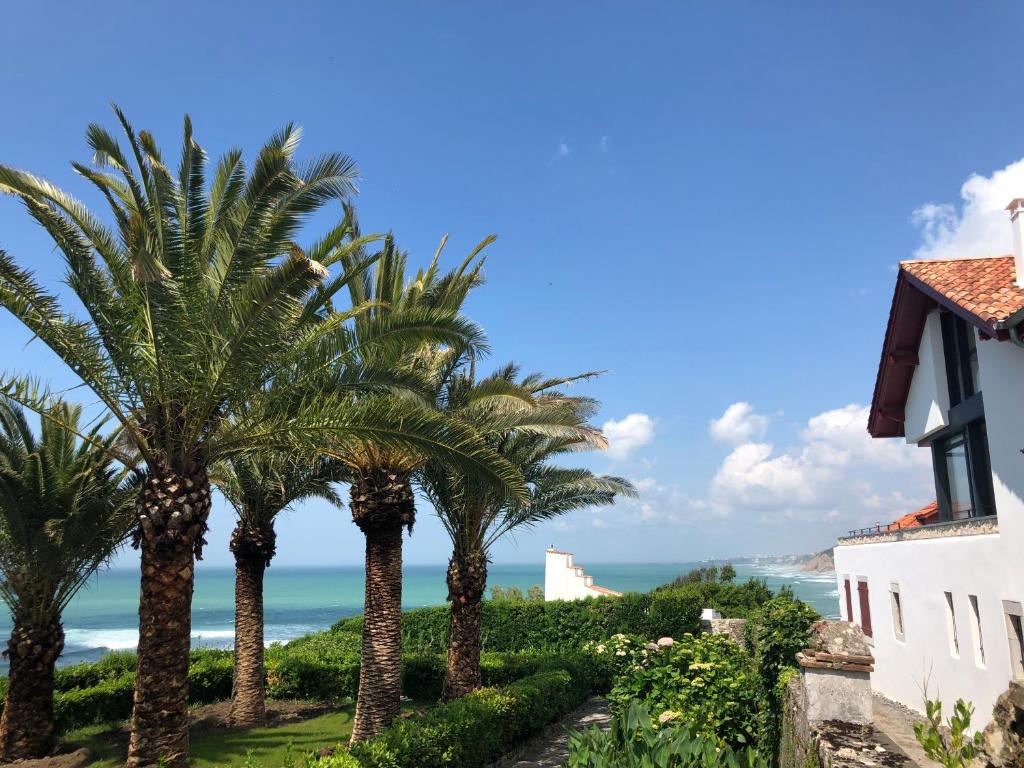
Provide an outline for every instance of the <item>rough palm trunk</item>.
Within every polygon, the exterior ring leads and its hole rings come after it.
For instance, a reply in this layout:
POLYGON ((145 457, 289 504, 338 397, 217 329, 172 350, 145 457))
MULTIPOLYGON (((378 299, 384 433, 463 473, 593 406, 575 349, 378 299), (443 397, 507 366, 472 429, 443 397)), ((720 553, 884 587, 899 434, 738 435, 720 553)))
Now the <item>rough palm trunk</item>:
POLYGON ((127 764, 128 768, 162 765, 172 768, 187 765, 189 751, 188 682, 191 618, 195 558, 201 555, 210 507, 210 486, 205 470, 201 467, 185 474, 163 467, 149 473, 136 504, 140 522, 133 544, 141 550, 140 632, 133 712, 127 764))
POLYGON ((401 631, 402 547, 403 526, 411 529, 414 519, 414 500, 408 476, 401 473, 376 470, 363 473, 351 486, 351 505, 353 520, 365 535, 366 545, 365 563, 366 579, 360 674, 357 704, 352 737, 353 743, 376 736, 389 726, 400 711, 401 683, 401 631))
POLYGON ((64 633, 59 620, 37 625, 16 620, 5 656, 9 659, 8 684, 0 726, 0 761, 45 757, 53 751, 56 743, 56 732, 53 709, 55 663, 64 647, 64 633))
POLYGON ((264 606, 263 587, 265 571, 275 553, 276 535, 272 524, 254 525, 239 523, 234 530, 230 545, 236 564, 235 591, 235 631, 233 691, 229 718, 232 725, 239 727, 255 727, 266 723, 264 656, 264 606))
POLYGON ((447 575, 448 599, 451 603, 450 632, 447 669, 443 689, 443 697, 447 700, 459 698, 482 686, 480 661, 481 647, 481 624, 482 604, 487 578, 487 559, 484 553, 472 552, 464 555, 457 554, 451 559, 447 575))

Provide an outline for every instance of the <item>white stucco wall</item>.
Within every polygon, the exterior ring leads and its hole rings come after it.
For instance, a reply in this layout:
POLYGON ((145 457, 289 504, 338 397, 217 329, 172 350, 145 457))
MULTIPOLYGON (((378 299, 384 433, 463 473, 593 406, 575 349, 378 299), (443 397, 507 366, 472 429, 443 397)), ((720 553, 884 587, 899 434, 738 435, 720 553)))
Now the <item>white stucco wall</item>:
POLYGON ((871 681, 874 690, 915 710, 923 711, 923 687, 927 680, 930 698, 941 698, 948 713, 957 697, 973 702, 976 713, 973 725, 980 729, 988 722, 993 704, 1011 680, 1010 648, 1005 623, 1003 600, 1024 601, 1024 556, 1001 532, 997 534, 840 546, 834 549, 842 618, 861 623, 857 578, 867 578, 873 633, 871 641, 876 662, 871 681), (985 662, 976 659, 972 629, 972 611, 968 595, 977 595, 985 662), (899 640, 895 630, 890 593, 892 584, 898 585, 903 611, 904 635, 899 640), (951 592, 960 651, 957 656, 952 652, 945 592, 951 592), (853 617, 846 616, 844 578, 851 578, 853 617))
POLYGON ((1001 534, 1016 543, 1017 559, 1024 559, 1024 457, 1021 453, 1024 444, 1024 349, 1007 342, 985 341, 978 343, 979 379, 985 407, 994 496, 1001 534))
POLYGON ((949 401, 942 344, 940 313, 936 310, 928 315, 918 352, 918 365, 915 369, 905 408, 905 431, 907 442, 916 443, 926 436, 946 426, 949 401))
MULTIPOLYGON (((969 536, 948 536, 929 539, 838 545, 834 551, 842 617, 861 623, 856 581, 860 576, 868 580, 875 663, 872 686, 883 694, 921 712, 923 708, 922 687, 927 679, 931 698, 940 697, 948 711, 958 697, 975 704, 974 726, 981 729, 988 722, 995 699, 1005 690, 1013 674, 1006 618, 1007 604, 1024 603, 1024 454, 1024 398, 1020 392, 1024 376, 1024 351, 1008 342, 978 341, 979 381, 984 400, 998 527, 998 533, 969 536), (898 585, 903 608, 904 638, 896 637, 890 593, 891 584, 898 585), (970 595, 976 596, 985 661, 977 659, 970 595), (951 650, 946 592, 951 592, 960 654, 951 650), (846 616, 844 580, 851 578, 853 617, 846 616)), ((907 403, 907 435, 929 434, 935 421, 930 414, 936 403, 945 410, 941 397, 926 389, 916 373, 910 393, 920 396, 915 404, 907 403)), ((934 357, 941 361, 941 347, 930 344, 934 357)), ((925 369, 926 359, 923 342, 919 368, 925 369)), ((905 510, 893 510, 893 519, 905 510)))
POLYGON ((583 567, 575 565, 572 554, 548 548, 546 552, 545 569, 545 600, 573 600, 599 596, 603 594, 619 594, 595 587, 593 577, 586 574, 583 567))

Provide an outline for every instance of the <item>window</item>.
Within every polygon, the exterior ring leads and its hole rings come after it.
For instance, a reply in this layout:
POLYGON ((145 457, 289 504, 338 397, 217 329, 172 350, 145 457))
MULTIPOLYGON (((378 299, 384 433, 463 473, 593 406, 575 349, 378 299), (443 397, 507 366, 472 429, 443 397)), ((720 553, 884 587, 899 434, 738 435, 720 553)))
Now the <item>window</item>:
POLYGON ((961 318, 948 312, 944 312, 941 317, 943 346, 951 406, 955 406, 980 393, 978 357, 975 330, 961 318))
POLYGON ((868 584, 866 580, 858 580, 858 591, 861 627, 865 635, 870 638, 873 637, 873 633, 871 621, 871 615, 869 601, 869 595, 868 584))
POLYGON ((960 655, 958 633, 952 592, 945 592, 947 628, 949 640, 951 656, 958 659, 960 655))
POLYGON ((1022 624, 1022 608, 1021 603, 1012 601, 1003 601, 1009 646, 1011 669, 1012 677, 1017 680, 1024 680, 1024 624, 1022 624))
POLYGON ((971 422, 961 429, 933 443, 933 458, 941 517, 944 521, 959 520, 995 514, 988 449, 986 421, 982 418, 971 422))
POLYGON ((845 576, 844 579, 845 599, 846 607, 846 619, 849 623, 854 621, 851 588, 851 584, 849 576, 845 576))
POLYGON ((901 600, 901 596, 898 584, 893 583, 890 587, 890 595, 893 623, 893 629, 896 639, 901 641, 905 639, 903 608, 901 600))
POLYGON ((971 625, 972 637, 974 645, 975 659, 976 665, 984 669, 985 665, 985 653, 984 640, 980 618, 980 613, 977 595, 968 595, 971 617, 971 625))

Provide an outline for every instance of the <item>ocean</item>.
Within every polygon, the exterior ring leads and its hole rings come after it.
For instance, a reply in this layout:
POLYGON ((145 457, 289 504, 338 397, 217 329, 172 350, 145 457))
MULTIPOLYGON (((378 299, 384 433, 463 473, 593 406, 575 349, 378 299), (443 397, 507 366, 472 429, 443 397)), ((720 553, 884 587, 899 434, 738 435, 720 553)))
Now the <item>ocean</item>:
MULTIPOLYGON (((265 578, 265 641, 282 642, 327 628, 342 617, 362 613, 363 567, 270 567, 265 578)), ((60 666, 95 660, 110 650, 133 649, 137 644, 138 571, 134 569, 111 569, 98 573, 75 598, 63 615, 66 639, 60 666)), ((197 571, 192 628, 194 646, 230 647, 233 640, 233 568, 200 567, 197 571)), ((803 572, 792 566, 736 564, 738 579, 763 578, 773 590, 786 585, 825 616, 836 617, 838 609, 838 594, 834 574, 803 572)), ((637 564, 587 563, 587 570, 600 585, 620 591, 645 591, 667 582, 701 564, 637 564)), ((445 565, 405 567, 402 605, 407 608, 445 604, 445 565)), ((543 563, 526 565, 494 564, 489 568, 489 586, 518 587, 525 592, 532 585, 543 585, 543 563)), ((0 640, 4 647, 12 629, 7 612, 0 615, 0 640)))

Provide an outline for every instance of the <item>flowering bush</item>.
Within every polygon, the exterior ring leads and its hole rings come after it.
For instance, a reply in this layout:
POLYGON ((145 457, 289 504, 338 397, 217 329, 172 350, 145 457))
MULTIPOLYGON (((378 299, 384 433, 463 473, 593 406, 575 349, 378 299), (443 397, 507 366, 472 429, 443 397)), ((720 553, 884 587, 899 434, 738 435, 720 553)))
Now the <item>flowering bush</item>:
POLYGON ((645 647, 645 641, 640 637, 617 633, 607 640, 601 641, 590 641, 584 644, 582 651, 593 657, 600 669, 612 680, 646 665, 649 656, 652 652, 645 647))
POLYGON ((697 734, 714 741, 721 746, 743 747, 757 743, 758 729, 757 713, 762 701, 760 680, 749 656, 727 637, 720 635, 686 635, 671 647, 647 652, 647 656, 635 655, 633 664, 617 677, 609 698, 614 711, 623 712, 634 701, 642 703, 653 716, 667 722, 678 716, 691 725, 697 734))

